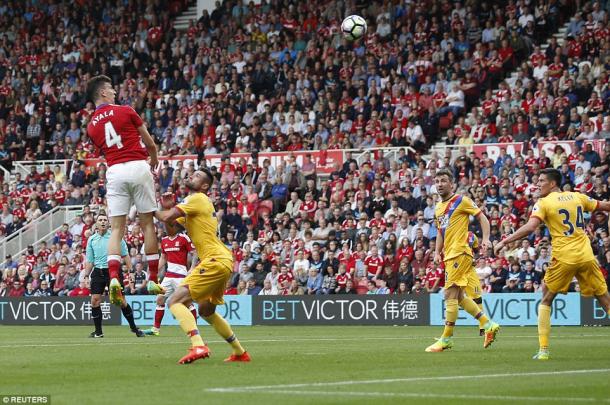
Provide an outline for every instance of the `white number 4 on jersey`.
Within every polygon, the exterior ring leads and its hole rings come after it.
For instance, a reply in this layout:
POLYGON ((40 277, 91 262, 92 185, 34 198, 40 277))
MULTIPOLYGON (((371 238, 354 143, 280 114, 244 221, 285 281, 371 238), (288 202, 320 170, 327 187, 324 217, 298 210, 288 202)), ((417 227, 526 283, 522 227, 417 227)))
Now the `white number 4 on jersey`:
POLYGON ((111 147, 116 145, 118 149, 123 148, 122 140, 119 134, 115 130, 111 122, 106 122, 104 127, 105 131, 105 140, 107 147, 111 147))

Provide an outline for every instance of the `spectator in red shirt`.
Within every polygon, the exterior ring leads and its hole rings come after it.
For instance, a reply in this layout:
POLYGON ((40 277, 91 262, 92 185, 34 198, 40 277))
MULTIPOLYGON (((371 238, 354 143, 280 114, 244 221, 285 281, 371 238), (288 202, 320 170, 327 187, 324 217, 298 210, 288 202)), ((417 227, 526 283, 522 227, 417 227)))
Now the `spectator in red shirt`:
POLYGON ((25 288, 23 284, 19 281, 15 280, 12 285, 8 294, 8 297, 21 297, 23 296, 25 292, 25 288))
POLYGON ((87 282, 84 280, 82 280, 77 288, 73 289, 68 295, 71 297, 86 297, 90 295, 90 290, 87 286, 87 282))

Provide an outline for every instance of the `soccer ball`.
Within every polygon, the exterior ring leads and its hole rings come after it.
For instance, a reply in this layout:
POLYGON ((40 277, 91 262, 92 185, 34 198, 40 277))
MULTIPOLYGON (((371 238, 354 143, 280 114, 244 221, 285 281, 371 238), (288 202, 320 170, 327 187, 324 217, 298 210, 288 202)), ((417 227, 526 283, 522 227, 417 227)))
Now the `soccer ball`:
POLYGON ((367 30, 367 26, 366 22, 364 18, 358 15, 350 15, 344 19, 341 25, 341 29, 345 37, 346 38, 351 41, 355 41, 361 38, 365 35, 367 30))

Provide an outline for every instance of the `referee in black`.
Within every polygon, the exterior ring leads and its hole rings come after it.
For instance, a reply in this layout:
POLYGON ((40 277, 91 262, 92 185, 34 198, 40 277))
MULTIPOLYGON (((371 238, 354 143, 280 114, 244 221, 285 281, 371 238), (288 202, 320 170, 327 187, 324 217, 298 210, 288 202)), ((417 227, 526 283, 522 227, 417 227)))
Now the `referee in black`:
MULTIPOLYGON (((86 250, 86 274, 90 276, 91 294, 91 316, 94 322, 95 327, 95 331, 88 336, 94 338, 103 338, 101 302, 105 289, 109 286, 110 281, 107 260, 107 247, 110 237, 108 217, 105 212, 100 212, 97 217, 96 222, 96 232, 88 240, 86 250)), ((123 296, 120 304, 123 315, 129 323, 131 330, 138 337, 144 337, 145 335, 136 325, 134 321, 132 308, 127 303, 123 296)), ((131 263, 125 241, 123 239, 121 247, 121 256, 125 259, 127 265, 131 270, 131 263)))

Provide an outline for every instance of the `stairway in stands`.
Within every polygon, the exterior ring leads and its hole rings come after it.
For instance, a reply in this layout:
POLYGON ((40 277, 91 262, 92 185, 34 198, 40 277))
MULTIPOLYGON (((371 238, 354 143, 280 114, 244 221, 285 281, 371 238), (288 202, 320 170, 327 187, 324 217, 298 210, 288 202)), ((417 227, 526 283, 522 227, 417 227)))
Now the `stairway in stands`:
POLYGON ((174 22, 174 28, 178 31, 186 31, 189 26, 189 21, 193 20, 197 21, 199 16, 197 14, 197 4, 196 0, 193 5, 192 3, 181 15, 177 16, 174 22))

